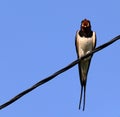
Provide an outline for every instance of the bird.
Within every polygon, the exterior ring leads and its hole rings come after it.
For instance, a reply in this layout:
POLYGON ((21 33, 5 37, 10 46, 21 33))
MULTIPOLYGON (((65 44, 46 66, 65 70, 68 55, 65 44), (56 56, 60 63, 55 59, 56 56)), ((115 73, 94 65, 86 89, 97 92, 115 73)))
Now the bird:
POLYGON ((83 112, 85 109, 85 105, 86 91, 87 77, 90 65, 91 59, 93 55, 93 54, 89 56, 86 58, 83 59, 80 58, 87 54, 91 52, 91 51, 95 49, 96 45, 96 32, 94 31, 92 31, 91 26, 90 20, 86 19, 84 19, 81 21, 81 25, 79 30, 77 32, 76 30, 75 40, 75 44, 77 56, 78 59, 81 59, 80 61, 78 63, 78 68, 80 80, 81 88, 80 98, 79 105, 79 109, 81 108, 82 94, 84 93, 83 100, 83 112), (84 92, 83 91, 84 89, 84 92))

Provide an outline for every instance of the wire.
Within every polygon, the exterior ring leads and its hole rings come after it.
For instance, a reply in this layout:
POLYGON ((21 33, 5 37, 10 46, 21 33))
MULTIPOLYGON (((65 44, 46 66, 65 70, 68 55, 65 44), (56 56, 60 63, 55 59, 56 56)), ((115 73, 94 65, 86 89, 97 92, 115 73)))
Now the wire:
POLYGON ((101 50, 110 45, 116 41, 120 39, 120 35, 117 36, 108 42, 104 44, 103 44, 96 48, 92 51, 86 55, 84 56, 80 59, 78 59, 74 61, 65 67, 59 70, 53 74, 42 80, 38 82, 29 88, 23 91, 14 97, 12 98, 8 101, 1 105, 0 106, 0 110, 6 107, 19 99, 23 96, 30 92, 36 88, 40 86, 45 83, 46 83, 54 78, 60 74, 66 71, 71 68, 77 64, 78 64, 78 63, 80 60, 85 58, 101 50))

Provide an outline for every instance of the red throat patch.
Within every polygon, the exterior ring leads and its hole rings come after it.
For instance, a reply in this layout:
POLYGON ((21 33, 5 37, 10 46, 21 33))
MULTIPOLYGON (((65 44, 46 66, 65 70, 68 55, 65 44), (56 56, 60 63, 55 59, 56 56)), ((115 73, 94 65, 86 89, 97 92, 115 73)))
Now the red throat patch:
POLYGON ((81 26, 82 31, 84 31, 85 28, 91 28, 91 25, 89 20, 85 19, 83 21, 82 19, 81 26))

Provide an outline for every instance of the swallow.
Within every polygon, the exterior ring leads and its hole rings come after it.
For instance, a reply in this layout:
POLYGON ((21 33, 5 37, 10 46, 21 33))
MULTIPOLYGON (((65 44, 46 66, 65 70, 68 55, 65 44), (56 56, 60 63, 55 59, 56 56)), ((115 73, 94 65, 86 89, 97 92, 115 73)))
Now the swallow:
MULTIPOLYGON (((79 59, 83 56, 87 54, 93 50, 94 48, 95 50, 96 44, 96 32, 92 31, 91 28, 91 24, 89 20, 87 19, 85 19, 81 21, 81 23, 80 30, 77 31, 75 37, 75 42, 77 57, 79 59)), ((91 59, 93 55, 90 56, 84 59, 80 60, 80 62, 78 64, 79 75, 80 79, 81 89, 80 97, 79 106, 79 110, 81 106, 82 96, 83 92, 84 94, 83 99, 83 112, 85 108, 86 89, 87 77, 90 65, 91 59), (84 89, 84 92, 83 91, 84 89)))

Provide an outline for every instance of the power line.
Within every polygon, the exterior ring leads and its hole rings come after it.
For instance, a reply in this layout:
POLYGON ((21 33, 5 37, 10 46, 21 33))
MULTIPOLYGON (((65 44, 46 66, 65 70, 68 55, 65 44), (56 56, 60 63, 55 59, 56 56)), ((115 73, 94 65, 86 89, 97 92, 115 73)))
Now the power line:
POLYGON ((53 74, 42 80, 38 82, 29 88, 23 91, 14 97, 12 98, 8 101, 1 105, 0 106, 0 110, 6 107, 19 99, 23 96, 30 92, 36 88, 47 82, 51 80, 60 74, 66 71, 76 65, 80 60, 85 58, 101 50, 110 45, 116 41, 120 39, 120 35, 117 36, 111 40, 106 43, 101 45, 93 50, 93 51, 82 57, 80 58, 82 59, 78 59, 74 61, 65 67, 61 69, 53 74))

